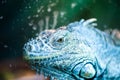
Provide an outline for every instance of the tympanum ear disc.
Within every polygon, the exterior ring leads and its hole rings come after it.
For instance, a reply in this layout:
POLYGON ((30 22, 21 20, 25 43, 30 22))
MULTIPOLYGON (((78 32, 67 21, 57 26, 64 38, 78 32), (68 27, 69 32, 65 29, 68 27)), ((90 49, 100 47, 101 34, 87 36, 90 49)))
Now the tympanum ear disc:
POLYGON ((80 76, 84 78, 89 79, 94 77, 96 73, 96 71, 94 67, 91 63, 86 63, 88 64, 85 64, 82 68, 80 72, 80 76))

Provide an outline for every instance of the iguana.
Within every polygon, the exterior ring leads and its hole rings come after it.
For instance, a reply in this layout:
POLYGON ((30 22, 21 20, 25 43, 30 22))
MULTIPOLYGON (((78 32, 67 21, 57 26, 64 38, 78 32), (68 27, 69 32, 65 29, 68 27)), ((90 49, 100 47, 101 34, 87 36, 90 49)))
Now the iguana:
POLYGON ((32 69, 34 69, 38 72, 36 73, 42 73, 46 76, 50 76, 51 78, 51 80, 57 79, 58 80, 77 80, 92 79, 96 80, 97 79, 109 79, 120 79, 120 46, 116 46, 114 43, 114 41, 111 36, 102 31, 95 28, 93 27, 97 25, 96 23, 93 23, 97 20, 94 18, 92 18, 87 20, 81 19, 78 23, 77 21, 69 24, 67 26, 61 27, 55 30, 46 30, 42 32, 35 38, 28 41, 24 46, 24 55, 25 59, 29 61, 32 66, 32 69))

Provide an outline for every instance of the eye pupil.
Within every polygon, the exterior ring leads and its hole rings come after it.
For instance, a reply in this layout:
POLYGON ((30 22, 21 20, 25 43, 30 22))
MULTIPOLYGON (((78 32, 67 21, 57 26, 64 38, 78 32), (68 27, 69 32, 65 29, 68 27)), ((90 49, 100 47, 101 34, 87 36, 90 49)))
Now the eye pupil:
POLYGON ((63 42, 63 38, 61 38, 56 41, 60 43, 63 42))

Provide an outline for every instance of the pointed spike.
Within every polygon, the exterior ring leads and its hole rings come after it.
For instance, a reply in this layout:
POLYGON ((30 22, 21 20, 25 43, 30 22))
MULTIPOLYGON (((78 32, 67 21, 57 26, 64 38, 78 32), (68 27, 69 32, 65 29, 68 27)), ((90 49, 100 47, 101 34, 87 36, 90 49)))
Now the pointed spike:
POLYGON ((86 20, 82 19, 81 19, 79 23, 80 24, 81 24, 86 20))
POLYGON ((91 25, 93 26, 97 26, 97 23, 92 23, 91 25))
POLYGON ((92 18, 87 20, 83 23, 83 26, 86 26, 98 20, 96 18, 92 18))

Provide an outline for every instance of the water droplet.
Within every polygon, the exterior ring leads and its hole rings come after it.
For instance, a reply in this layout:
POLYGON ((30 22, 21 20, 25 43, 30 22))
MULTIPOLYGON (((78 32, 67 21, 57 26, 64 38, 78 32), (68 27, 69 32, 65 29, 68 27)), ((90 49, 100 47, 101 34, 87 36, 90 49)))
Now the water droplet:
POLYGON ((46 10, 49 12, 51 12, 51 8, 50 7, 46 10))
POLYGON ((28 16, 27 19, 30 19, 31 17, 32 16, 28 16))
POLYGON ((39 17, 38 13, 37 15, 36 13, 35 17, 39 17))
POLYGON ((33 22, 35 21, 31 20, 28 24, 29 26, 33 26, 33 22))
POLYGON ((8 48, 8 45, 4 45, 4 48, 8 48))
POLYGON ((3 18, 3 16, 0 16, 1 21, 3 18))
POLYGON ((35 26, 32 27, 33 30, 37 30, 37 27, 35 26))
POLYGON ((74 8, 76 5, 76 3, 72 3, 71 6, 71 8, 74 8))
POLYGON ((60 15, 62 18, 65 14, 66 13, 62 11, 61 13, 60 11, 60 15))
POLYGON ((12 66, 12 64, 9 64, 10 69, 12 66))
POLYGON ((31 8, 31 6, 27 7, 30 8, 31 8))
POLYGON ((1 3, 3 4, 7 3, 7 0, 2 0, 1 3))

